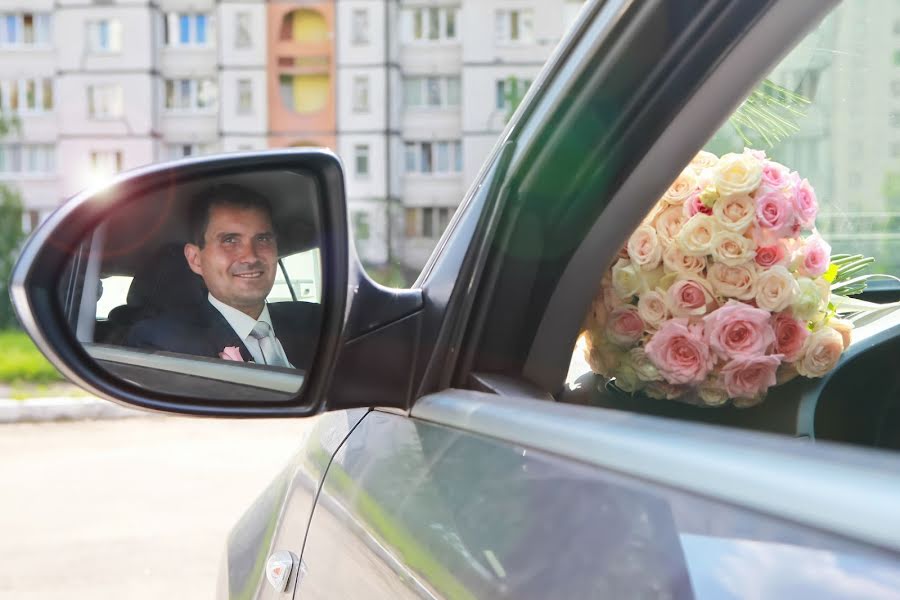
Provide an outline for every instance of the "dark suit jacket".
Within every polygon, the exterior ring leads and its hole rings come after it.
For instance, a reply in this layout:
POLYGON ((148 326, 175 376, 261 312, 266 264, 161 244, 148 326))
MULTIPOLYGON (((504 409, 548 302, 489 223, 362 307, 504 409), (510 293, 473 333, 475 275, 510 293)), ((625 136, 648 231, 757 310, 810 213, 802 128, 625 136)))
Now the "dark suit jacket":
MULTIPOLYGON (((165 351, 216 358, 225 347, 238 346, 245 361, 254 360, 245 345, 218 310, 206 301, 197 310, 163 314, 138 321, 131 328, 125 340, 126 346, 144 349, 165 351)), ((321 305, 307 302, 277 302, 268 305, 276 336, 281 343, 289 362, 297 369, 308 370, 317 349, 321 318, 321 305)))

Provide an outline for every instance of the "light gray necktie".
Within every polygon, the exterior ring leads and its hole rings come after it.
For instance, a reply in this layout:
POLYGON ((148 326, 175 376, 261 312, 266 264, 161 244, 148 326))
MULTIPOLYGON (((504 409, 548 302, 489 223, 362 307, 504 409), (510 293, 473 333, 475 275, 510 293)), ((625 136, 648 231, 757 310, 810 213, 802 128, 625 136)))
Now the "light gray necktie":
POLYGON ((249 335, 256 339, 262 353, 265 364, 272 366, 289 367, 289 364, 277 345, 273 330, 269 324, 263 321, 258 321, 249 335))

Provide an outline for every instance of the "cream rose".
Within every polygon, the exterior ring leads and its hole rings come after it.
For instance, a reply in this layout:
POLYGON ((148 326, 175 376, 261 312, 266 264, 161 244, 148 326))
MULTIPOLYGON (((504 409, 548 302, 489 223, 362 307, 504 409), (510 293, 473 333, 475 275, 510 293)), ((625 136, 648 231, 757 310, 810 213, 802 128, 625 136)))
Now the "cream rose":
POLYGON ((772 312, 781 312, 791 305, 799 290, 798 283, 792 274, 783 266, 776 265, 759 273, 757 280, 756 302, 759 307, 772 312))
POLYGON ((694 170, 690 167, 686 167, 670 186, 661 199, 664 202, 673 205, 680 205, 693 193, 697 186, 697 176, 694 170))
POLYGON ((853 325, 849 320, 837 318, 833 318, 829 321, 829 325, 839 333, 842 337, 843 345, 845 350, 851 345, 853 325))
POLYGON ((798 373, 803 376, 813 378, 822 377, 835 367, 844 348, 843 336, 834 329, 826 326, 810 334, 805 343, 803 358, 795 363, 798 373))
POLYGON ((722 156, 713 169, 713 179, 715 187, 721 196, 744 195, 750 194, 758 188, 762 177, 762 163, 759 159, 748 153, 739 154, 730 153, 722 156))
POLYGON ((638 347, 630 349, 627 355, 629 364, 633 369, 639 379, 644 382, 657 381, 662 379, 658 370, 646 354, 643 348, 638 347))
POLYGON ((754 221, 756 216, 754 200, 750 196, 744 195, 720 197, 713 206, 713 215, 720 227, 729 231, 743 234, 754 221))
POLYGON ((715 234, 718 230, 717 224, 714 217, 700 213, 698 213, 685 222, 681 230, 676 237, 676 242, 679 248, 685 255, 692 256, 704 256, 710 253, 712 240, 715 234))
POLYGON ((804 321, 809 321, 816 320, 824 310, 825 304, 820 287, 814 280, 806 277, 801 277, 797 279, 798 288, 792 306, 794 316, 804 321))
POLYGON ((655 228, 659 242, 664 247, 670 246, 681 229, 686 219, 684 215, 683 209, 677 206, 668 206, 665 210, 658 214, 655 220, 655 228))
POLYGON ((715 260, 730 266, 736 266, 751 260, 755 257, 755 250, 756 246, 752 240, 738 233, 732 231, 722 230, 718 230, 714 235, 711 242, 711 253, 715 260))
POLYGON ((701 150, 695 156, 691 161, 690 165, 695 171, 699 173, 706 169, 714 168, 720 159, 715 154, 701 150))
POLYGON ((755 263, 749 262, 731 267, 723 263, 715 263, 709 267, 707 278, 713 289, 717 294, 728 298, 734 298, 742 300, 755 299, 758 275, 755 263))
POLYGON ((639 269, 632 264, 630 260, 626 259, 619 259, 612 269, 612 285, 615 292, 618 297, 626 300, 639 293, 642 289, 643 281, 639 274, 639 269))
POLYGON ((719 406, 723 404, 729 399, 729 395, 719 382, 711 381, 706 381, 697 388, 697 393, 702 402, 709 406, 719 406))
POLYGON ((639 315, 646 325, 652 329, 657 329, 669 316, 668 308, 663 294, 658 291, 652 290, 643 293, 640 295, 637 306, 639 315))
POLYGON ((665 268, 671 272, 682 274, 692 274, 701 275, 707 266, 707 261, 706 256, 689 256, 683 253, 677 244, 671 244, 664 249, 663 254, 663 263, 665 268))
POLYGON ((628 253, 632 263, 643 270, 651 270, 656 268, 660 264, 662 249, 658 240, 656 230, 649 225, 642 225, 637 227, 630 237, 627 244, 628 253))

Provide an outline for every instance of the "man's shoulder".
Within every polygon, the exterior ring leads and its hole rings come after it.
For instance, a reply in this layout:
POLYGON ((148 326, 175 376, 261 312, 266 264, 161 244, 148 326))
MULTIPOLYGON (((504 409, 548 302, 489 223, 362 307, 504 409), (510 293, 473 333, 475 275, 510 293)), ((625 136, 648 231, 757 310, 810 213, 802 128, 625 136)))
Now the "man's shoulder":
POLYGON ((132 326, 126 339, 126 345, 141 347, 146 346, 159 348, 163 345, 168 345, 179 340, 190 340, 195 337, 208 326, 208 319, 199 311, 180 311, 160 314, 141 319, 132 326))

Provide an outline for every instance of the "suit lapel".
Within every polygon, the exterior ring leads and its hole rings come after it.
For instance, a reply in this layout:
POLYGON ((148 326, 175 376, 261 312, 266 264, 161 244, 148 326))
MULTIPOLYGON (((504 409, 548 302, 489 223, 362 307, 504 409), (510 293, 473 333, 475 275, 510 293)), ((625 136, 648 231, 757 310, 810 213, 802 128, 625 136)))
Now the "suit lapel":
POLYGON ((211 342, 211 345, 214 349, 213 354, 216 358, 225 347, 238 347, 244 361, 249 362, 254 360, 243 341, 241 340, 221 313, 211 304, 208 301, 204 309, 207 333, 208 338, 211 342))

